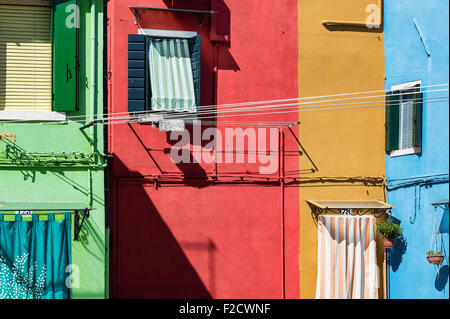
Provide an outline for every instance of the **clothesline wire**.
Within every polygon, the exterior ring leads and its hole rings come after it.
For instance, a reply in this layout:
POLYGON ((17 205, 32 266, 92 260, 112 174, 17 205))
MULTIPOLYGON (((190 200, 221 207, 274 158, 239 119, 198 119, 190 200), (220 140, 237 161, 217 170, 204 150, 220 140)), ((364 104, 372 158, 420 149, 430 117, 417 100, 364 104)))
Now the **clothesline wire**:
MULTIPOLYGON (((355 109, 359 108, 378 107, 384 107, 384 103, 379 105, 365 106, 357 106, 343 107, 323 109, 311 109, 305 110, 285 111, 265 113, 245 114, 230 115, 209 117, 204 117, 198 119, 198 124, 202 124, 205 119, 214 119, 227 117, 246 116, 259 115, 282 114, 290 113, 305 112, 319 111, 342 110, 355 109)), ((107 125, 124 124, 131 123, 135 123, 136 121, 132 119, 126 119, 122 120, 117 120, 107 121, 110 123, 101 123, 107 125)), ((425 102, 428 104, 432 103, 449 102, 448 98, 443 100, 434 101, 430 102, 425 102)), ((217 126, 225 126, 220 122, 213 122, 217 126)), ((272 127, 281 127, 289 125, 286 122, 286 125, 278 125, 272 127)), ((236 126, 233 122, 232 126, 236 126)), ((27 125, 26 123, 21 125, 27 125)), ((239 123, 238 121, 234 123, 239 123)), ((223 124, 228 124, 227 122, 223 124)))
MULTIPOLYGON (((219 112, 232 111, 239 110, 237 111, 245 110, 261 108, 269 108, 282 106, 301 105, 301 106, 305 105, 325 103, 332 102, 344 101, 365 99, 369 99, 374 98, 381 97, 385 98, 387 96, 384 94, 380 95, 375 95, 359 97, 347 98, 327 100, 322 100, 303 102, 283 104, 273 104, 253 106, 251 105, 258 105, 251 102, 252 104, 241 105, 244 107, 237 106, 216 108, 217 107, 199 107, 199 110, 194 114, 200 114, 205 113, 210 111, 219 112)), ((439 92, 448 91, 448 89, 438 89, 434 90, 418 91, 413 93, 422 93, 439 92)), ((402 93, 391 94, 391 96, 395 96, 412 95, 411 91, 402 93)), ((135 114, 142 113, 146 113, 149 111, 143 111, 139 112, 134 112, 135 114)), ((258 103, 261 104, 268 104, 266 103, 258 103)), ((314 107, 315 105, 311 106, 314 107)))
MULTIPOLYGON (((208 117, 203 116, 199 119, 205 119, 210 118, 214 119, 226 117, 257 115, 277 114, 286 113, 284 112, 273 112, 273 110, 267 113, 258 113, 265 110, 257 110, 252 113, 238 112, 240 114, 234 114, 226 116, 227 114, 236 112, 222 112, 226 115, 224 115, 223 116, 221 112, 217 113, 207 113, 203 115, 212 115, 208 117)), ((330 106, 335 106, 350 105, 354 107, 359 106, 359 108, 363 107, 382 106, 386 105, 395 104, 394 103, 385 103, 378 105, 361 105, 361 103, 333 104, 329 105, 317 106, 315 107, 321 107, 321 111, 322 110, 340 109, 342 108, 330 108, 330 106)), ((129 116, 125 117, 117 117, 105 118, 97 121, 108 122, 122 120, 140 120, 139 117, 132 117, 129 116)), ((409 101, 419 101, 423 102, 429 100, 433 100, 442 99, 435 102, 443 102, 448 100, 448 96, 443 97, 436 97, 424 99, 424 98, 413 99, 409 99, 409 101)), ((172 115, 168 115, 163 119, 189 119, 189 115, 183 114, 183 116, 180 114, 176 114, 172 115)), ((73 121, 55 122, 45 123, 46 125, 50 125, 72 123, 83 123, 86 121, 80 120, 78 121, 73 121)), ((290 109, 296 109, 287 113, 307 111, 309 110, 302 110, 295 107, 288 107, 286 108, 283 104, 282 108, 283 110, 290 109)), ((41 123, 27 123, 20 122, 13 126, 30 125, 41 125, 41 123)), ((382 101, 375 101, 371 102, 365 102, 362 104, 371 104, 380 102, 382 101)), ((312 109, 312 111, 316 111, 320 109, 312 109)), ((9 124, 12 122, 8 122, 5 124, 9 124)), ((429 101, 424 103, 430 103, 429 101)), ((342 109, 346 109, 350 107, 348 107, 342 109)))
MULTIPOLYGON (((224 115, 215 113, 210 116, 203 116, 199 118, 200 120, 211 119, 216 119, 228 117, 260 115, 280 114, 287 113, 303 112, 314 111, 337 110, 344 109, 365 108, 370 107, 378 107, 385 106, 386 103, 375 105, 367 105, 349 104, 353 106, 328 108, 308 109, 300 109, 295 108, 295 110, 287 111, 283 108, 284 111, 278 112, 271 111, 263 113, 258 113, 265 110, 261 110, 258 112, 248 113, 230 114, 232 115, 226 114, 224 115)), ((117 118, 102 119, 100 123, 124 120, 128 121, 132 121, 141 120, 138 118, 134 118, 126 117, 122 118, 116 117, 117 118)), ((442 97, 442 99, 428 102, 424 102, 431 99, 436 99, 438 98, 418 99, 424 103, 431 103, 444 102, 448 101, 448 97, 442 97)), ((41 123, 20 123, 13 126, 30 125, 41 125, 41 123)), ((63 124, 59 122, 53 122, 45 124, 48 125, 63 124)), ((67 123, 84 123, 84 121, 71 121, 67 123)), ((176 119, 176 117, 172 116, 168 116, 163 119, 176 119)), ((193 120, 186 117, 186 115, 178 119, 190 120, 193 120)))
MULTIPOLYGON (((272 105, 258 106, 239 108, 234 108, 230 110, 226 109, 225 110, 221 109, 206 111, 201 108, 198 112, 192 113, 175 113, 167 114, 166 118, 183 118, 189 116, 190 114, 194 115, 203 115, 231 113, 237 113, 262 110, 269 109, 276 109, 281 108, 285 109, 302 108, 322 107, 326 107, 344 105, 352 105, 376 103, 383 102, 385 99, 381 100, 362 102, 344 103, 320 105, 304 105, 302 103, 298 103, 278 104, 272 105)), ((435 90, 423 91, 426 92, 437 92, 448 91, 448 89, 443 89, 441 90, 435 90)), ((326 101, 324 102, 344 101, 352 99, 346 99, 344 100, 333 100, 326 101)), ((422 100, 423 98, 417 99, 408 99, 409 101, 416 100, 422 100)), ((374 98, 377 96, 366 97, 369 98, 374 98)), ((434 97, 434 99, 439 98, 443 98, 441 97, 434 97)), ((433 99, 432 97, 427 99, 433 99)), ((310 104, 308 103, 303 103, 306 104, 310 104)), ((317 102, 310 102, 315 103, 317 102)))
MULTIPOLYGON (((252 105, 273 103, 279 101, 289 101, 309 99, 338 96, 366 94, 374 92, 392 92, 392 90, 376 91, 359 92, 328 95, 313 97, 295 98, 291 99, 249 102, 226 104, 222 104, 199 107, 199 111, 191 114, 206 114, 209 110, 218 113, 228 111, 228 112, 236 110, 237 111, 248 110, 262 108, 268 108, 288 106, 320 103, 364 99, 380 97, 385 97, 385 94, 359 97, 348 98, 329 100, 322 100, 303 102, 286 104, 270 105, 247 107, 252 105), (219 109, 218 108, 219 106, 225 106, 219 109), (244 106, 245 107, 237 108, 240 106, 244 106)), ((64 121, 59 121, 60 125, 67 123, 69 119, 79 118, 84 119, 83 122, 88 118, 99 115, 105 115, 101 113, 94 114, 71 116, 67 117, 64 121)), ((110 113, 105 117, 100 118, 96 117, 94 120, 105 120, 111 118, 116 115, 123 114, 128 114, 128 112, 119 112, 115 113, 110 113)), ((36 120, 7 120, 2 123, 9 123, 36 122, 36 120)), ((448 89, 440 89, 436 90, 423 90, 415 92, 414 93, 424 92, 423 93, 448 91, 448 89)), ((434 85, 423 86, 420 88, 435 87, 448 86, 448 84, 438 84, 434 85)), ((410 94, 413 92, 404 92, 402 93, 392 94, 392 96, 410 94)), ((178 113, 173 115, 185 116, 190 113, 183 112, 183 114, 178 113)), ((133 114, 148 113, 148 111, 139 111, 137 112, 133 112, 133 114)), ((315 107, 316 105, 310 106, 315 107)))
MULTIPOLYGON (((245 114, 227 115, 223 115, 208 117, 204 117, 200 118, 201 120, 206 119, 211 119, 228 117, 245 116, 263 115, 280 114, 292 113, 303 112, 324 111, 339 110, 344 110, 362 108, 378 107, 382 107, 386 106, 383 104, 379 104, 381 105, 363 106, 359 106, 341 107, 331 108, 311 109, 303 110, 283 111, 277 112, 261 113, 245 114)), ((424 102, 428 104, 433 103, 447 102, 450 100, 448 99, 445 99, 436 101, 428 102, 424 102)))
MULTIPOLYGON (((348 103, 329 104, 319 105, 297 106, 301 103, 296 103, 273 105, 260 106, 244 108, 236 108, 232 110, 215 110, 214 112, 202 111, 195 113, 182 113, 166 114, 164 119, 174 119, 179 118, 183 119, 192 115, 213 115, 215 118, 222 114, 238 113, 241 114, 247 112, 254 111, 258 112, 268 109, 277 109, 281 108, 286 109, 294 109, 298 110, 300 108, 310 108, 317 107, 328 108, 332 106, 352 105, 355 106, 365 104, 371 104, 385 101, 378 100, 376 101, 372 101, 348 103)), ((3 123, 10 124, 15 124, 19 125, 23 124, 30 125, 28 124, 41 125, 41 123, 29 120, 16 121, 10 120, 12 121, 3 121, 3 123)), ((79 123, 83 123, 86 121, 81 119, 77 121, 67 120, 44 123, 47 125, 56 124, 79 123)), ((131 116, 121 117, 107 117, 94 119, 96 121, 103 121, 129 119, 131 116)), ((448 96, 440 96, 438 97, 407 99, 410 101, 414 101, 419 100, 423 101, 444 98, 448 98, 448 96)), ((441 89, 439 90, 435 90, 421 91, 424 92, 437 92, 448 91, 448 89, 441 89)), ((155 115, 158 113, 147 113, 150 114, 155 115)), ((385 103, 385 105, 389 105, 392 103, 385 103)), ((327 102, 336 101, 334 100, 329 100, 327 102)), ((132 117, 136 115, 132 113, 132 117)), ((254 113, 258 115, 262 113, 254 113)))
MULTIPOLYGON (((268 110, 289 109, 296 109, 300 111, 303 108, 310 108, 319 107, 324 109, 328 108, 332 106, 338 106, 351 105, 355 106, 360 105, 365 105, 370 106, 370 104, 379 103, 385 101, 376 100, 378 101, 372 101, 353 103, 340 103, 336 104, 320 105, 306 106, 298 107, 296 103, 291 104, 287 104, 273 105, 268 107, 264 107, 252 108, 249 110, 241 109, 216 112, 198 112, 194 115, 218 115, 236 113, 242 114, 243 113, 247 114, 247 112, 256 112, 268 110)), ((408 101, 421 101, 432 100, 437 99, 448 98, 448 96, 439 96, 441 97, 426 98, 408 99, 408 101)), ((166 119, 173 119, 182 118, 190 115, 178 114, 170 114, 164 117, 166 119)), ((391 105, 396 103, 393 102, 391 103, 386 103, 386 105, 391 105)), ((254 114, 259 114, 258 112, 254 114)))
MULTIPOLYGON (((328 95, 305 97, 291 98, 287 99, 271 100, 265 100, 250 102, 242 102, 227 104, 223 104, 209 105, 199 106, 200 111, 211 109, 215 110, 219 107, 228 108, 232 106, 244 106, 248 105, 269 104, 276 103, 293 101, 298 100, 303 100, 323 98, 351 95, 367 94, 385 92, 392 92, 392 90, 379 90, 377 91, 369 91, 361 92, 345 93, 328 95)), ((420 88, 440 87, 450 85, 447 83, 442 84, 438 84, 434 85, 423 86, 420 88)), ((318 103, 330 101, 339 101, 337 100, 320 100, 316 101, 302 103, 299 103, 299 105, 304 104, 318 103)), ((111 113, 108 115, 119 114, 126 114, 130 112, 119 112, 117 113, 111 113)), ((141 113, 146 113, 149 111, 136 111, 138 112, 132 112, 136 114, 141 113)), ((405 93, 393 94, 394 95, 412 94, 410 92, 405 93)), ((377 97, 384 97, 386 94, 374 96, 377 97)), ((431 90, 423 91, 423 90, 420 92, 435 92, 431 90)), ((340 100, 354 99, 358 99, 356 98, 349 98, 345 99, 340 100)), ((362 98, 368 98, 367 96, 362 98)), ((443 90, 448 90, 447 88, 443 90)))

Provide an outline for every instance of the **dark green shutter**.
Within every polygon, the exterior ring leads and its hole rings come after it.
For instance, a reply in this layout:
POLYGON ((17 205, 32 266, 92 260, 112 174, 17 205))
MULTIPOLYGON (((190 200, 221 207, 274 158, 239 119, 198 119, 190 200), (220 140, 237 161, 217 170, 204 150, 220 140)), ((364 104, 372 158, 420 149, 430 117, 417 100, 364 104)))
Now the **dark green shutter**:
POLYGON ((413 97, 414 101, 413 116, 414 125, 413 126, 413 142, 415 147, 421 147, 422 141, 422 120, 423 98, 423 94, 420 89, 420 85, 416 85, 414 89, 413 97))
POLYGON ((130 34, 128 37, 128 110, 130 113, 137 112, 142 112, 148 110, 149 81, 148 80, 149 75, 147 56, 148 49, 147 38, 145 35, 130 34))
POLYGON ((385 148, 386 152, 399 149, 399 113, 400 91, 394 91, 392 92, 387 92, 386 96, 385 119, 385 148))
POLYGON ((200 97, 201 75, 201 37, 202 36, 198 35, 188 40, 189 44, 192 71, 193 77, 194 91, 196 102, 196 107, 201 106, 200 97))
POLYGON ((77 4, 78 0, 52 0, 52 7, 53 11, 52 20, 53 31, 52 29, 53 43, 52 49, 53 59, 53 111, 73 111, 78 109, 77 89, 78 69, 78 31, 74 22, 76 12, 73 10, 77 4))

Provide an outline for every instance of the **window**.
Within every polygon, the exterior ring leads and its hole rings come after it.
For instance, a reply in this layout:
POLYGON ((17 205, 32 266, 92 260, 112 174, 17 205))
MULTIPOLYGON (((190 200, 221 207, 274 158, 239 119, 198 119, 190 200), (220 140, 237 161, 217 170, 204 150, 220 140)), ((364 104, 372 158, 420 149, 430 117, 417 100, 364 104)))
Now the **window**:
POLYGON ((4 5, 0 5, 0 110, 31 111, 51 111, 51 34, 50 30, 51 8, 42 6, 4 5))
MULTIPOLYGON (((72 111, 77 109, 77 30, 75 24, 70 22, 69 15, 77 15, 76 0, 29 0, 25 1, 7 0, 0 0, 0 118, 13 119, 16 115, 11 117, 11 113, 18 114, 24 114, 24 119, 44 119, 38 116, 30 115, 30 112, 72 111)), ((49 119, 59 119, 58 116, 49 115, 49 119)))
POLYGON ((416 81, 392 86, 391 91, 386 94, 386 152, 390 152, 390 156, 396 156, 421 153, 422 117, 422 100, 423 98, 420 87, 420 81, 416 81))
POLYGON ((148 111, 164 113, 178 112, 195 113, 200 105, 200 36, 194 32, 141 29, 139 35, 129 35, 129 71, 128 78, 129 82, 128 89, 129 112, 143 112, 148 111))

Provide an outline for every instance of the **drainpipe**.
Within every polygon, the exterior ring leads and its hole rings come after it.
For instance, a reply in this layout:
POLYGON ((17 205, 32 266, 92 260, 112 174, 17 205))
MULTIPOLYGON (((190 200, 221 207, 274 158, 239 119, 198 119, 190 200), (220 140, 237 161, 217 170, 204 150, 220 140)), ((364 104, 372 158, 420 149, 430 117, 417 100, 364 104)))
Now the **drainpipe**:
MULTIPOLYGON (((91 79, 90 88, 89 118, 89 122, 93 122, 95 113, 96 79, 95 75, 96 73, 96 10, 96 0, 91 0, 91 31, 90 62, 90 75, 91 79)), ((92 184, 92 172, 90 168, 88 168, 88 179, 89 201, 89 207, 91 207, 93 203, 92 184)), ((95 150, 95 146, 94 144, 96 139, 95 132, 95 126, 90 126, 91 148, 92 154, 95 150)))
POLYGON ((390 299, 390 262, 389 249, 385 249, 385 268, 386 266, 385 274, 386 272, 385 277, 385 299, 390 299))
POLYGON ((281 145, 279 142, 279 176, 281 189, 281 219, 282 241, 282 248, 281 246, 282 252, 282 299, 286 299, 286 279, 285 266, 286 260, 285 253, 285 137, 284 130, 280 128, 279 133, 279 141, 281 141, 281 145), (281 159, 280 157, 281 152, 281 159))

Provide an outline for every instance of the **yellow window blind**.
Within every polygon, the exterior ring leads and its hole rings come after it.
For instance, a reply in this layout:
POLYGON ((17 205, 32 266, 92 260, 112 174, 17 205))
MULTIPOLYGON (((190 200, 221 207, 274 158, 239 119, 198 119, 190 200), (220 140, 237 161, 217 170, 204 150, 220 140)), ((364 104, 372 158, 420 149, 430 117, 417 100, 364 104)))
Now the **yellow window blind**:
POLYGON ((16 5, 8 5, 0 4, 0 111, 51 111, 52 80, 51 67, 52 60, 51 35, 51 8, 44 6, 16 5))

